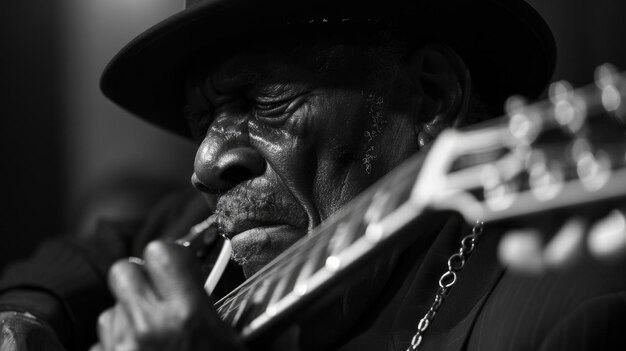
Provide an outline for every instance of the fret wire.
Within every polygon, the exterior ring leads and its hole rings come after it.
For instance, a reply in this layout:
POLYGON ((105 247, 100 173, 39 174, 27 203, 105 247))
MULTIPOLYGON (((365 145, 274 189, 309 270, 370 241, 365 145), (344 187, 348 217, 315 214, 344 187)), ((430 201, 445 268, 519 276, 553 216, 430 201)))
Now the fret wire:
MULTIPOLYGON (((276 271, 281 270, 288 264, 292 264, 297 265, 306 263, 311 252, 318 251, 312 249, 320 247, 325 247, 330 239, 335 230, 336 224, 334 222, 325 226, 321 232, 316 235, 313 235, 300 245, 296 250, 280 260, 268 270, 261 275, 255 275, 255 280, 247 284, 245 282, 224 298, 215 304, 228 304, 235 298, 243 294, 247 293, 247 291, 252 290, 256 287, 258 281, 264 281, 275 275, 276 271), (302 251, 307 255, 301 255, 302 251)), ((347 210, 346 215, 350 214, 347 210)))
MULTIPOLYGON (((298 275, 297 273, 301 271, 302 267, 311 259, 310 257, 305 260, 295 261, 288 268, 287 266, 288 273, 282 276, 280 284, 281 290, 276 289, 273 294, 272 298, 270 301, 270 305, 275 303, 279 301, 287 295, 292 292, 298 275)), ((312 256, 312 252, 308 252, 308 256, 312 256)))
MULTIPOLYGON (((277 290, 277 286, 281 286, 282 283, 283 285, 283 280, 285 285, 283 291, 286 289, 289 289, 289 278, 286 282, 284 276, 281 276, 278 280, 278 281, 274 288, 272 293, 272 297, 275 298, 277 293, 281 293, 277 290)), ((236 305, 230 305, 230 306, 227 312, 233 310, 238 309, 240 308, 238 304, 236 305)), ((256 290, 251 289, 248 289, 246 295, 247 296, 248 296, 256 290)), ((240 300, 243 304, 247 303, 245 298, 240 300)), ((294 265, 298 265, 302 262, 294 262, 294 265)), ((296 268, 292 268, 289 270, 293 271, 297 269, 296 268)), ((268 305, 268 306, 272 304, 272 300, 268 305)), ((280 298, 281 298, 285 296, 280 296, 280 298)), ((269 290, 273 290, 271 289, 266 289, 269 290)))
POLYGON ((231 321, 231 325, 236 328, 239 323, 239 321, 245 313, 245 319, 255 318, 262 314, 265 310, 265 306, 269 295, 268 292, 271 291, 275 281, 269 280, 264 281, 258 289, 254 290, 249 290, 245 298, 241 300, 242 302, 233 307, 238 311, 235 315, 238 315, 237 320, 231 321))
POLYGON ((237 298, 233 298, 233 299, 217 308, 217 312, 222 320, 226 322, 227 320, 228 315, 229 311, 230 311, 229 306, 232 306, 235 302, 237 298))
POLYGON ((240 303, 243 299, 244 295, 239 295, 239 296, 233 299, 232 300, 232 301, 227 307, 226 311, 224 312, 223 321, 232 324, 231 322, 233 318, 235 313, 234 312, 239 308, 240 304, 240 303))
POLYGON ((259 294, 261 298, 260 303, 256 303, 254 307, 258 312, 257 316, 261 314, 267 307, 269 304, 270 300, 272 296, 271 292, 274 291, 274 290, 279 283, 279 279, 273 279, 267 286, 267 287, 263 293, 259 293, 259 294))
MULTIPOLYGON (((282 270, 284 266, 294 261, 294 260, 304 262, 308 259, 308 255, 301 255, 302 252, 309 253, 315 248, 320 247, 320 243, 326 248, 329 241, 335 233, 338 225, 343 219, 353 217, 352 213, 363 213, 365 209, 369 204, 375 193, 373 192, 367 195, 353 207, 351 211, 343 211, 331 221, 322 228, 318 229, 320 233, 315 233, 297 247, 294 247, 293 251, 283 257, 273 265, 260 274, 253 276, 221 300, 215 304, 229 304, 234 299, 256 287, 258 281, 262 281, 275 274, 277 270, 282 270)), ((364 232, 356 233, 356 238, 362 236, 364 232)), ((238 306, 230 306, 235 308, 238 306)))
POLYGON ((226 299, 233 297, 235 293, 247 290, 254 287, 258 281, 264 281, 269 276, 273 275, 277 270, 282 269, 285 265, 290 263, 294 260, 302 260, 303 258, 302 252, 309 252, 311 248, 320 245, 321 242, 329 238, 333 231, 328 229, 335 227, 335 223, 329 223, 322 229, 320 233, 315 233, 307 238, 305 241, 296 243, 297 247, 292 247, 289 253, 280 258, 280 261, 272 261, 276 264, 266 266, 264 271, 260 271, 226 296, 221 301, 228 302, 226 299))
POLYGON ((245 310, 248 306, 249 302, 247 298, 243 298, 241 304, 239 304, 237 308, 237 312, 230 323, 233 327, 238 325, 240 320, 243 315, 245 310))
MULTIPOLYGON (((308 240, 305 241, 291 252, 262 274, 256 275, 251 282, 251 278, 222 300, 217 302, 227 304, 232 303, 232 300, 238 297, 242 294, 246 294, 248 290, 255 288, 257 281, 266 279, 275 274, 277 270, 282 270, 286 265, 296 261, 296 263, 304 263, 309 257, 309 255, 301 255, 302 252, 311 253, 313 248, 323 247, 325 249, 336 232, 338 224, 343 222, 339 220, 352 217, 352 213, 357 211, 345 211, 341 216, 321 230, 321 232, 311 236, 308 240)), ((354 210, 357 210, 361 207, 365 207, 365 203, 362 203, 354 210)), ((361 232, 355 234, 357 238, 365 234, 361 232)), ((365 199, 372 200, 369 196, 365 199)), ((238 306, 230 306, 235 308, 238 306)))
MULTIPOLYGON (((272 284, 272 280, 266 280, 255 290, 250 289, 246 291, 246 294, 239 294, 235 297, 229 301, 233 302, 239 297, 246 295, 246 298, 241 300, 249 300, 251 295, 256 295, 261 297, 257 302, 256 296, 252 296, 252 300, 253 304, 257 304, 262 302, 265 297, 259 295, 265 295, 266 290, 269 290, 269 286, 272 284)), ((227 310, 222 313, 228 313, 240 307, 240 304, 226 303, 222 306, 227 310)))
POLYGON ((363 235, 365 228, 363 215, 359 216, 353 216, 345 221, 343 221, 336 227, 336 232, 328 246, 328 255, 335 255, 342 251, 346 248, 353 244, 356 239, 363 235))
POLYGON ((348 221, 339 223, 335 231, 340 235, 333 235, 330 240, 327 248, 327 252, 329 255, 333 255, 337 253, 341 250, 345 248, 346 245, 350 244, 346 242, 349 238, 347 237, 351 228, 349 226, 351 221, 349 219, 348 221))
MULTIPOLYGON (((293 262, 299 263, 298 261, 306 262, 306 259, 301 255, 297 256, 295 254, 281 260, 280 264, 275 265, 269 270, 262 275, 256 276, 256 279, 248 284, 242 284, 232 292, 221 300, 215 304, 226 304, 242 294, 246 294, 248 291, 253 290, 258 286, 257 282, 261 281, 262 282, 274 276, 275 272, 282 268, 286 265, 293 262)), ((325 237, 321 236, 310 241, 307 246, 311 246, 315 247, 325 237)), ((307 250, 303 252, 310 252, 310 250, 307 250)))
POLYGON ((286 277, 282 276, 278 281, 275 287, 271 293, 270 292, 270 297, 266 306, 265 307, 266 310, 277 302, 283 297, 282 295, 283 291, 285 291, 287 283, 286 277))
POLYGON ((320 263, 323 261, 322 256, 323 249, 321 246, 315 248, 311 251, 312 259, 306 261, 298 275, 296 285, 303 282, 314 274, 321 267, 320 263))
POLYGON ((244 314, 248 315, 253 314, 253 316, 258 316, 263 310, 257 306, 262 302, 263 295, 268 286, 262 286, 261 285, 262 289, 253 290, 249 290, 247 294, 240 295, 242 298, 235 304, 229 305, 229 306, 226 312, 233 315, 234 317, 224 322, 230 323, 232 327, 237 327, 240 321, 244 314), (258 299, 253 295, 256 294, 262 298, 258 299))

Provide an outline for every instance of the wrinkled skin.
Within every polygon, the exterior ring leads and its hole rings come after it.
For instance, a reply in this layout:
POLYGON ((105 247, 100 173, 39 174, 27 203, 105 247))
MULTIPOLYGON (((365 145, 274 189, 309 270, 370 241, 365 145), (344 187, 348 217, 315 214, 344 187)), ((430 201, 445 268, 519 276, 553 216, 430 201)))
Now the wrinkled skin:
MULTIPOLYGON (((419 140, 425 140, 422 125, 428 124, 431 132, 434 125, 448 123, 456 118, 466 104, 460 93, 463 89, 458 77, 467 77, 466 72, 456 55, 443 46, 423 49, 408 58, 406 63, 381 73, 367 59, 366 49, 360 46, 332 47, 332 59, 320 60, 315 47, 296 50, 265 48, 229 54, 215 62, 199 59, 192 70, 186 91, 191 129, 200 142, 195 161, 192 184, 205 194, 217 216, 221 231, 232 239, 235 260, 242 265, 245 275, 251 275, 372 183, 419 149, 419 140), (430 95, 422 93, 422 84, 427 84, 434 93, 430 95)), ((100 343, 93 350, 112 350, 118 347, 133 350, 242 350, 241 343, 228 328, 219 321, 195 274, 194 262, 183 249, 161 242, 154 242, 147 247, 144 268, 122 260, 112 267, 110 274, 110 286, 119 303, 101 316, 99 324, 100 343)), ((376 296, 376 288, 369 288, 370 295, 355 294, 353 299, 344 299, 352 305, 338 308, 346 315, 328 319, 343 325, 325 325, 329 332, 339 334, 353 322, 358 310, 376 296)), ((385 278, 393 265, 393 260, 387 260, 373 270, 377 275, 363 275, 361 284, 385 278)), ((336 335, 326 333, 325 341, 331 341, 336 335)))
MULTIPOLYGON (((377 150, 375 164, 376 174, 367 174, 363 162, 366 142, 364 134, 372 123, 367 99, 373 88, 378 92, 388 87, 368 87, 366 83, 355 77, 345 78, 349 83, 329 87, 333 82, 301 64, 259 53, 242 53, 231 58, 198 83, 199 87, 190 90, 189 94, 197 94, 200 90, 213 111, 214 118, 207 132, 202 131, 200 126, 191 126, 201 134, 206 133, 197 153, 192 181, 196 187, 212 197, 222 232, 232 237, 233 247, 245 273, 249 276, 360 192, 409 154, 416 150, 415 144, 405 150, 393 140, 415 140, 414 129, 406 120, 389 118, 389 133, 381 133, 373 145, 377 150), (250 226, 256 229, 245 232, 250 226)), ((203 107, 193 106, 197 112, 203 107)), ((192 96, 190 100, 203 99, 192 96)))

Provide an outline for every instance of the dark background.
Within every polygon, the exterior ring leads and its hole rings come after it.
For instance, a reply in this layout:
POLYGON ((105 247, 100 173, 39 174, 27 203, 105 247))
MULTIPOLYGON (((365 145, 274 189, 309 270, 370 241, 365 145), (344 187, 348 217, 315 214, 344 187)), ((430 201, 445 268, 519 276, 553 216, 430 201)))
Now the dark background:
MULTIPOLYGON (((71 230, 88 231, 93 224, 94 212, 116 217, 138 215, 161 193, 187 184, 191 172, 194 147, 188 143, 132 118, 102 97, 97 88, 98 76, 108 60, 126 41, 152 24, 181 8, 182 1, 154 0, 23 0, 0 2, 0 115, 2 119, 0 159, 2 181, 0 223, 0 270, 4 263, 27 254, 43 238, 71 230)), ((555 79, 568 79, 576 86, 591 82, 594 67, 605 62, 611 62, 621 69, 626 69, 626 26, 625 22, 626 2, 618 0, 532 0, 532 4, 542 13, 553 30, 558 44, 559 57, 555 79)))

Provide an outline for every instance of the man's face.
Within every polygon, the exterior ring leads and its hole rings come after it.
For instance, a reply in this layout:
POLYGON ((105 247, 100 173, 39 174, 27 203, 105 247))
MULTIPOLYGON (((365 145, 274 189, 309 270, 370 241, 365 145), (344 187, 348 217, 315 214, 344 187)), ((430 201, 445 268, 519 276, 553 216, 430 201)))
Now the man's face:
POLYGON ((243 266, 246 277, 251 275, 329 216, 416 150, 413 120, 402 108, 407 102, 396 89, 395 78, 377 79, 381 72, 366 56, 367 49, 359 46, 340 46, 324 47, 320 55, 319 46, 301 47, 291 50, 268 48, 233 53, 215 62, 199 61, 191 72, 186 93, 192 131, 201 141, 196 156, 192 181, 197 188, 209 195, 211 205, 216 213, 221 232, 231 237, 235 259, 243 266))

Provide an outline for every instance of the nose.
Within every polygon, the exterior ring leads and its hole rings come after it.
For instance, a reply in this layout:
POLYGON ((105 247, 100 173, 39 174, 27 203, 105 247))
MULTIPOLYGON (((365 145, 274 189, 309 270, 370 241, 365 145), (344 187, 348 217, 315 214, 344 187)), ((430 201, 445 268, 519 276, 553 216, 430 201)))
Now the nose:
POLYGON ((242 145, 230 146, 225 143, 221 143, 217 140, 207 138, 200 147, 197 152, 194 166, 194 173, 192 177, 192 183, 196 189, 204 192, 213 193, 227 190, 242 182, 262 175, 265 171, 266 163, 264 158, 260 155, 258 151, 248 145, 242 145))

